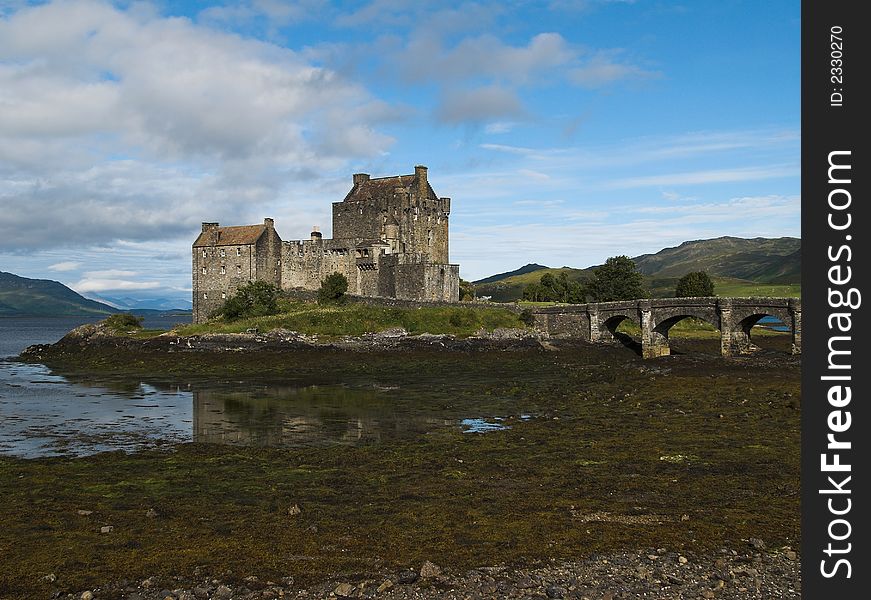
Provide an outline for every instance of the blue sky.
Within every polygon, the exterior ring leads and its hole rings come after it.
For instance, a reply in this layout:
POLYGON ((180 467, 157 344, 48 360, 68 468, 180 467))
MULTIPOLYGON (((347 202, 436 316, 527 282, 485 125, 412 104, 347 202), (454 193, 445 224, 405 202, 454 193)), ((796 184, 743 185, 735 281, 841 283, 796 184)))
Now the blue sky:
POLYGON ((253 0, 242 2, 109 2, 70 0, 34 4, 0 0, 0 269, 31 277, 57 279, 87 295, 187 298, 190 290, 190 246, 203 220, 242 225, 273 217, 283 239, 305 238, 313 224, 330 233, 330 203, 344 197, 355 171, 379 176, 413 172, 414 164, 426 164, 436 193, 452 197, 451 258, 469 280, 533 263, 586 267, 618 254, 639 255, 693 239, 800 235, 800 3, 794 2, 575 0, 452 3, 398 0, 350 2, 253 0))

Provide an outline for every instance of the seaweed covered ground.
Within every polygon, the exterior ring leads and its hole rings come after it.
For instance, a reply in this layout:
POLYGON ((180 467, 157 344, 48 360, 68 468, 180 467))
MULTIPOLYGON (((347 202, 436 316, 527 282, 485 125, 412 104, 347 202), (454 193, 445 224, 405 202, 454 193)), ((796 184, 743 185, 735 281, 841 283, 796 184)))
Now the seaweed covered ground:
MULTIPOLYGON (((308 448, 247 447, 192 443, 137 453, 110 452, 81 458, 0 459, 0 598, 36 598, 99 588, 121 581, 219 578, 232 587, 251 577, 307 587, 327 580, 360 581, 386 571, 400 572, 430 561, 455 572, 487 565, 523 566, 550 560, 575 561, 602 554, 662 548, 688 557, 711 556, 724 548, 748 548, 748 540, 772 552, 799 546, 800 361, 786 353, 789 339, 776 339, 758 354, 725 360, 716 355, 717 340, 676 341, 673 356, 644 362, 627 348, 568 343, 511 352, 417 352, 353 354, 337 352, 153 355, 115 351, 68 356, 51 365, 55 372, 82 379, 94 372, 170 383, 215 378, 268 378, 300 383, 368 383, 421 391, 422 400, 430 403, 441 382, 453 382, 443 404, 492 397, 510 428, 481 434, 464 433, 459 427, 376 443, 308 448), (511 411, 512 402, 521 400, 532 419, 511 411)), ((124 597, 119 586, 102 597, 124 597)))

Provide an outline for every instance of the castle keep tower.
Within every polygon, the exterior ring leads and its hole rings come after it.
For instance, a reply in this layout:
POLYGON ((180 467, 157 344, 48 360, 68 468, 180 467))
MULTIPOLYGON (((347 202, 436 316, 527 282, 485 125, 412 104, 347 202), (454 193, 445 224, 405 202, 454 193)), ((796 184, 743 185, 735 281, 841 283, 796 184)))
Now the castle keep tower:
POLYGON ((194 322, 201 322, 241 285, 250 280, 264 279, 286 289, 316 290, 327 275, 338 271, 349 280, 349 294, 417 300, 459 301, 459 265, 449 263, 448 251, 450 198, 439 198, 430 186, 426 166, 416 166, 414 174, 372 178, 367 174, 353 174, 351 189, 342 201, 333 203, 333 238, 327 239, 314 227, 309 239, 282 242, 268 218, 263 226, 221 227, 213 223, 204 223, 202 232, 194 244, 193 271, 194 322), (245 271, 240 265, 221 262, 228 250, 239 253, 235 258, 242 258, 250 251, 250 263, 256 267, 245 271), (229 265, 237 270, 227 271, 229 265))

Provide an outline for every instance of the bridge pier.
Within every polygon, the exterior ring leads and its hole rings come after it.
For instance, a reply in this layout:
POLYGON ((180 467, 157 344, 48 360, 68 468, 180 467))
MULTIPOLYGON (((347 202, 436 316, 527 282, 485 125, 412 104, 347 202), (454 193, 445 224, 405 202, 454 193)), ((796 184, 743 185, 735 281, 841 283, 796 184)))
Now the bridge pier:
POLYGON ((643 300, 638 302, 639 322, 641 326, 641 336, 642 356, 644 359, 661 357, 670 355, 670 349, 667 337, 655 330, 655 324, 652 315, 652 310, 650 300, 643 300))
POLYGON ((801 354, 801 304, 794 299, 790 299, 788 305, 788 310, 791 317, 792 341, 792 354, 801 354))
POLYGON ((599 317, 598 306, 596 303, 589 303, 587 306, 587 313, 589 324, 589 341, 594 343, 601 341, 601 333, 599 317))

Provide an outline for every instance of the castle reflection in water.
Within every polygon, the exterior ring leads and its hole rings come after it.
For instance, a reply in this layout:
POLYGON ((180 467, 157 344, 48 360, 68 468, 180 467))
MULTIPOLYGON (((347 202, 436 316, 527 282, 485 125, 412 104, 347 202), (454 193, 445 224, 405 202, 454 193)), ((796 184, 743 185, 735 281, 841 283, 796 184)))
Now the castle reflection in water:
POLYGON ((252 446, 314 446, 363 444, 418 435, 445 426, 456 426, 457 420, 443 415, 414 414, 411 404, 396 397, 392 390, 362 390, 336 386, 317 386, 301 387, 266 386, 248 388, 243 391, 223 390, 193 390, 193 438, 195 442, 252 446))

